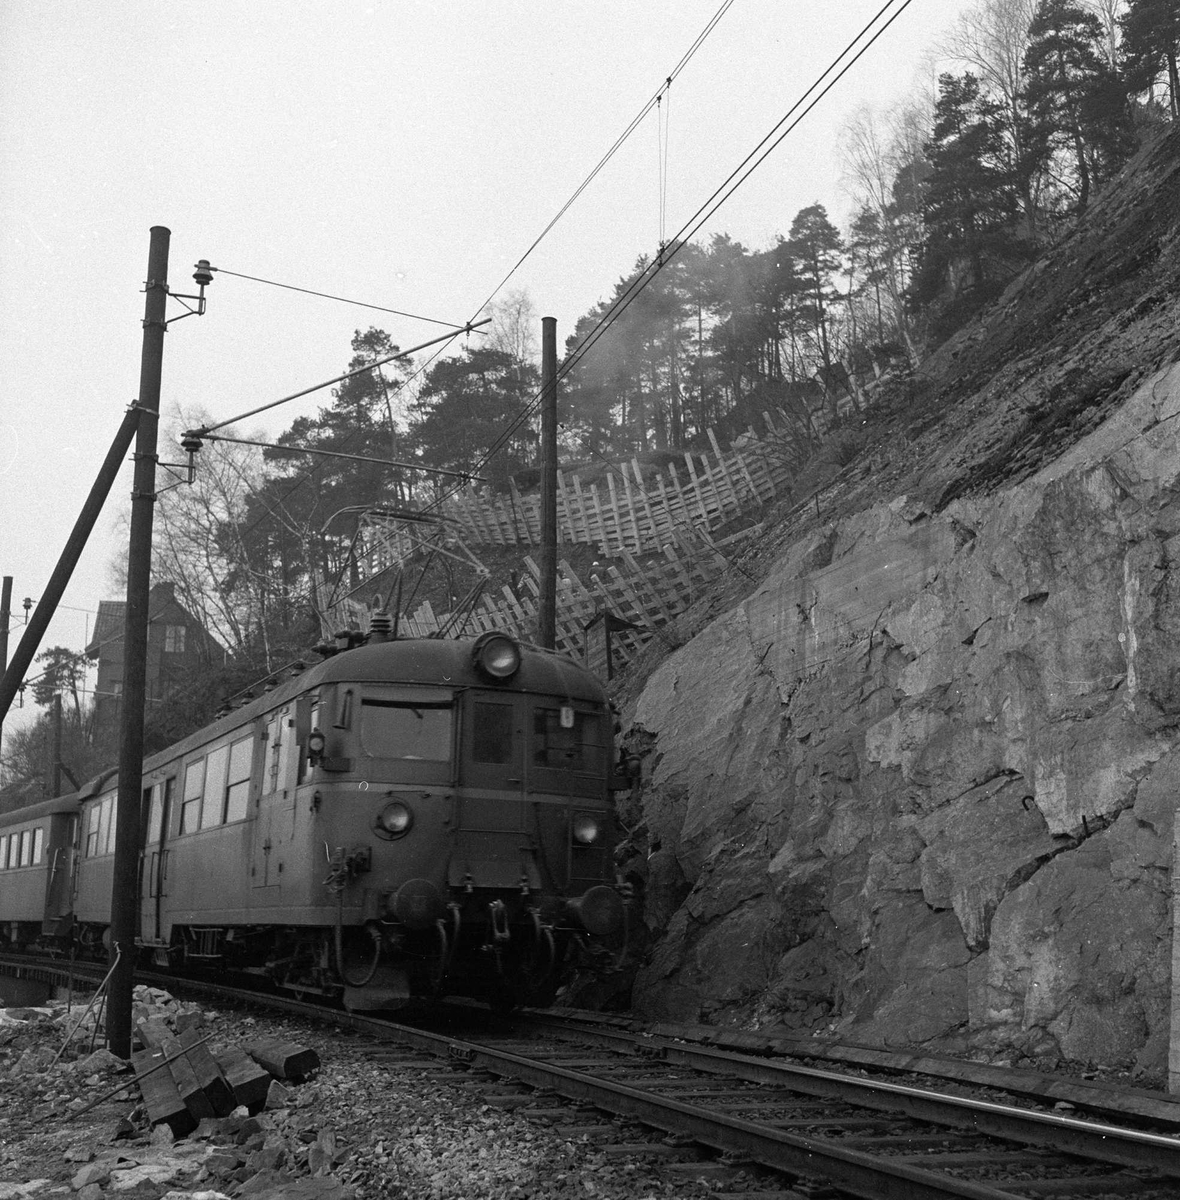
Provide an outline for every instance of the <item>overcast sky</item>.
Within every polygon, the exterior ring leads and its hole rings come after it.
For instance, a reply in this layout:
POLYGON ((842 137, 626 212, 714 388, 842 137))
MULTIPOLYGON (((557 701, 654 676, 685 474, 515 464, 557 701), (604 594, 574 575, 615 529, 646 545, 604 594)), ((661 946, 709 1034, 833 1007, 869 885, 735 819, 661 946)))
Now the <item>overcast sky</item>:
MULTIPOLYGON (((39 598, 138 382, 149 227, 171 228, 170 287, 187 293, 195 262, 456 323, 471 319, 718 13, 723 0, 451 0, 208 0, 188 4, 141 0, 0 0, 0 382, 0 574, 14 576, 13 652, 22 630, 22 598, 39 598)), ((674 82, 660 112, 667 138, 666 235, 677 232, 878 10, 882 0, 735 0, 674 82)), ((376 323, 405 348, 437 336, 437 326, 221 275, 208 290, 208 314, 173 325, 164 344, 162 410, 202 408, 220 420, 336 375, 346 369, 353 331, 376 323)), ((787 230, 796 211, 819 200, 841 226, 848 217, 837 152, 840 125, 859 104, 884 109, 910 92, 932 46, 969 4, 966 0, 913 0, 870 51, 700 231, 727 232, 755 250, 787 230)), ((540 314, 557 317, 559 342, 660 237, 659 121, 652 113, 506 285, 526 289, 540 314)), ((109 569, 121 546, 115 517, 129 508, 130 465, 122 473, 43 645, 84 646, 99 599, 120 599, 109 569)), ((326 392, 257 421, 272 435, 330 399, 326 392)))

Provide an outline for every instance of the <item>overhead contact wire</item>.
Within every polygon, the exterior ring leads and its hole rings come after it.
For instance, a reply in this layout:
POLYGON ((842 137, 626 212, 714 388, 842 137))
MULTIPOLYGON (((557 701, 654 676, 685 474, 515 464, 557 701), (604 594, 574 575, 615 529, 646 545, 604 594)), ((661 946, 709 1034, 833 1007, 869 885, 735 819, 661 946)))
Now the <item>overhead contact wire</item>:
POLYGON ((914 0, 904 0, 899 7, 803 108, 805 101, 887 12, 894 0, 888 0, 770 131, 686 222, 670 242, 670 248, 637 276, 583 341, 570 352, 558 368, 558 379, 563 378, 582 358, 698 230, 797 126, 914 0), (789 119, 802 107, 796 118, 789 119))
MULTIPOLYGON (((684 245, 773 151, 909 6, 913 0, 905 0, 865 42, 866 36, 890 9, 895 0, 887 0, 832 61, 784 115, 715 190, 680 229, 667 253, 661 252, 654 264, 637 276, 580 344, 558 366, 557 380, 565 378, 684 245), (824 86, 824 81, 855 48, 855 53, 824 86), (803 110, 787 127, 782 128, 802 106, 803 110), (807 98, 821 88, 806 106, 807 98)), ((539 408, 542 396, 539 391, 478 460, 473 470, 478 471, 539 408)), ((451 488, 438 497, 427 509, 439 507, 459 489, 451 488)))
MULTIPOLYGON (((913 1, 905 0, 865 42, 866 36, 888 11, 896 0, 887 0, 823 71, 776 124, 730 173, 681 228, 672 240, 670 248, 637 276, 580 344, 574 348, 558 367, 558 381, 567 376, 675 255, 692 235, 704 224, 852 67, 913 1), (855 48, 855 53, 824 86, 824 81, 855 48), (783 127, 801 109, 796 119, 783 127)), ((478 472, 486 462, 540 406, 540 396, 538 392, 478 461, 474 469, 478 472)), ((453 491, 434 503, 441 504, 453 491)))
POLYGON ((674 79, 681 73, 718 23, 735 1, 725 0, 655 93, 643 106, 596 165, 576 189, 476 311, 481 311, 489 304, 608 163, 647 116, 653 107, 658 106, 661 96, 674 79))
POLYGON ((218 267, 209 267, 212 271, 280 288, 352 305, 401 316, 411 319, 444 326, 462 332, 466 326, 392 308, 380 306, 310 289, 253 276, 218 267))

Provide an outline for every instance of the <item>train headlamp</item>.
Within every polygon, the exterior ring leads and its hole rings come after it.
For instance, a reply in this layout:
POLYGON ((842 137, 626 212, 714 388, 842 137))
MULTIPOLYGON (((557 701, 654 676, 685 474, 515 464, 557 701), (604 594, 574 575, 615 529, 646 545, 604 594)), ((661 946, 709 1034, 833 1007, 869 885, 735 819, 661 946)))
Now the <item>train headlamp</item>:
POLYGON ((503 680, 511 678, 519 669, 521 662, 521 653, 518 644, 506 634, 495 632, 482 634, 476 641, 473 648, 473 661, 476 669, 492 679, 503 680))
POLYGON ((413 823, 413 814, 408 805, 400 801, 392 801, 384 806, 378 814, 374 826, 375 833, 388 840, 399 838, 408 833, 413 823))
POLYGON ((597 818, 591 814, 579 813, 574 816, 572 826, 572 835, 575 842, 584 845, 589 845, 595 842, 600 834, 600 826, 597 818))

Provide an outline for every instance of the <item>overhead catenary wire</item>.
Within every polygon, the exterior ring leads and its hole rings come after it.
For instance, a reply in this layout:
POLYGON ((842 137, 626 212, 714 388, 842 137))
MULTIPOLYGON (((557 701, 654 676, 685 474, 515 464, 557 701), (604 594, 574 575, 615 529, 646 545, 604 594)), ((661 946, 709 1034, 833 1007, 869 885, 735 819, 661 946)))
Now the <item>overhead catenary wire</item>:
POLYGON ((218 267, 212 265, 211 271, 279 288, 298 292, 347 304, 401 316, 410 319, 445 326, 461 333, 467 326, 389 307, 372 304, 304 287, 279 282, 218 267))
POLYGON ((642 106, 608 150, 501 280, 476 311, 483 311, 513 276, 609 162, 659 102, 661 97, 674 80, 685 68, 734 2, 734 0, 723 0, 723 2, 657 90, 642 106))
MULTIPOLYGON (((652 97, 648 100, 595 167, 476 311, 482 312, 524 262, 626 141, 658 101, 660 96, 685 68, 732 5, 735 0, 724 0, 652 97)), ((188 432, 195 436, 200 436, 321 388, 392 361, 392 357, 370 363, 357 371, 286 397, 229 420, 188 432)), ((360 303, 314 290, 280 283, 216 267, 212 269, 228 275, 350 303, 360 303)), ((280 504, 314 475, 314 467, 293 483, 292 488, 279 500, 280 504)), ((463 332, 470 332, 488 321, 475 322, 474 318, 464 326, 452 326, 455 336, 463 332)), ((410 378, 422 373, 446 347, 445 343, 419 367, 410 378)), ((360 306, 412 316, 379 306, 363 304, 360 306)), ((402 357, 435 343, 429 342, 395 357, 402 357)), ((480 462, 488 461, 486 455, 480 462)))
MULTIPOLYGON (((857 46, 895 1, 888 0, 771 130, 697 210, 671 241, 668 251, 662 245, 654 263, 638 275, 593 328, 563 361, 558 370, 558 380, 569 374, 629 306, 698 229, 722 205, 843 76, 906 8, 913 0, 904 0, 892 15, 869 38, 804 108, 804 102, 857 46), (801 106, 803 110, 784 130, 784 126, 801 106)), ((664 82, 599 163, 479 308, 481 312, 618 150, 654 105, 655 106, 733 2, 726 0, 664 82)), ((375 362, 331 380, 195 433, 211 431, 386 363, 475 328, 472 322, 447 336, 375 362)), ((540 401, 539 392, 504 429, 472 469, 477 473, 535 411, 540 401)), ((446 490, 427 506, 427 511, 441 506, 457 489, 446 490)), ((661 145, 661 233, 663 229, 663 180, 666 149, 661 145)), ((292 493, 310 473, 293 484, 292 493)))
POLYGON ((701 226, 716 212, 799 124, 909 6, 914 0, 901 0, 899 7, 857 48, 896 0, 887 0, 884 4, 774 126, 714 191, 669 241, 667 251, 656 256, 614 302, 598 323, 561 363, 558 374, 559 379, 569 373, 634 300, 669 263, 701 226), (850 53, 847 62, 824 84, 825 80, 850 53))
POLYGON ((212 432, 311 393, 365 373, 389 362, 408 357, 418 351, 442 342, 449 342, 463 332, 469 333, 489 323, 492 318, 486 318, 457 328, 452 332, 420 344, 404 351, 398 349, 396 353, 375 360, 361 367, 260 406, 222 421, 204 425, 185 432, 185 436, 206 437, 212 432))
MULTIPOLYGON (((771 129, 697 209, 668 243, 666 251, 659 254, 632 281, 582 340, 558 366, 558 382, 568 375, 695 233, 734 193, 813 109, 910 5, 913 0, 903 0, 886 20, 881 21, 898 0, 887 0, 836 56, 771 129)), ((542 396, 539 390, 499 435, 472 468, 478 471, 537 410, 542 396)), ((453 490, 434 500, 432 507, 439 506, 454 494, 453 490)))
POLYGON ((201 435, 211 441, 226 442, 269 449, 290 454, 307 454, 407 469, 483 482, 483 477, 467 472, 456 471, 429 466, 425 464, 358 455, 310 447, 291 446, 208 433, 201 435))

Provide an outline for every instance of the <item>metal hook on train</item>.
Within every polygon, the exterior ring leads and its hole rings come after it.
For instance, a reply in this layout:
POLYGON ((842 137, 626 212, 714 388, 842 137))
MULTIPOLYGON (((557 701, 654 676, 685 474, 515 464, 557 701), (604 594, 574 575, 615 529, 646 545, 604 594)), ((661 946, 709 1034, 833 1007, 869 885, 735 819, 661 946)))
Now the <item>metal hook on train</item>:
POLYGON ((493 941, 499 943, 507 942, 511 936, 508 926, 507 908, 501 899, 492 900, 488 905, 493 941))

